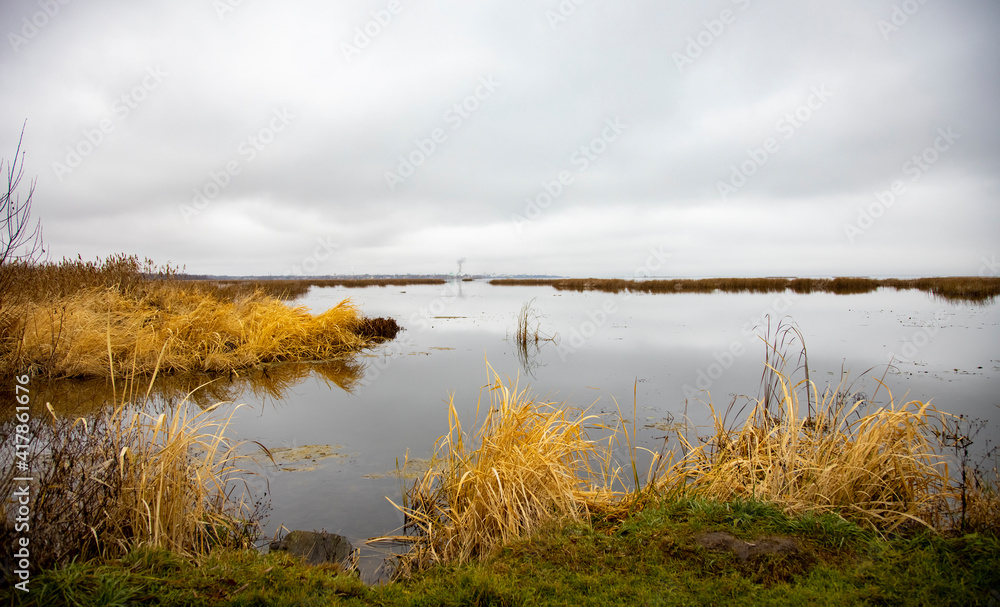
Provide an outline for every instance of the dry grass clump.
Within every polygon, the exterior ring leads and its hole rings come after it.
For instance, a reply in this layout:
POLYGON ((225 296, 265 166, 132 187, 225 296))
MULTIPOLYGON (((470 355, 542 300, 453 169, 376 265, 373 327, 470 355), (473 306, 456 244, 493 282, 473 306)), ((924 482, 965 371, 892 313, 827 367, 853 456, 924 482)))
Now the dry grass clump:
POLYGON ((398 332, 402 329, 394 319, 390 318, 363 318, 354 330, 356 334, 365 339, 394 339, 398 332))
POLYGON ((227 372, 270 362, 330 359, 366 346, 370 340, 355 332, 363 321, 356 307, 348 300, 315 317, 302 307, 293 308, 263 294, 253 294, 234 301, 221 300, 196 292, 187 291, 169 283, 155 288, 147 287, 141 300, 111 289, 85 289, 63 298, 54 305, 24 303, 22 337, 0 357, 0 367, 27 369, 33 374, 44 374, 55 377, 76 377, 142 374, 151 374, 162 354, 161 368, 169 371, 227 372))
MULTIPOLYGON (((464 562, 490 554, 499 546, 537 530, 547 522, 558 519, 589 521, 593 515, 614 519, 645 504, 647 496, 686 495, 725 502, 751 499, 773 503, 790 513, 835 513, 883 534, 916 527, 995 531, 1000 509, 997 486, 977 476, 963 489, 951 475, 939 438, 949 416, 920 401, 898 403, 889 395, 889 405, 875 408, 863 397, 851 397, 841 385, 821 393, 806 379, 794 385, 782 369, 769 365, 763 376, 768 388, 746 417, 727 427, 726 417, 711 406, 713 433, 691 440, 679 430, 680 457, 654 454, 643 486, 637 466, 634 420, 631 433, 620 411, 618 427, 611 428, 563 406, 538 401, 516 385, 505 385, 490 368, 490 404, 486 418, 472 438, 463 432, 453 400, 449 402, 449 433, 438 440, 432 466, 403 496, 402 511, 411 534, 373 540, 411 543, 411 550, 397 559, 397 576, 436 562, 464 562), (632 477, 627 479, 611 454, 614 445, 628 447, 632 477), (584 424, 611 433, 599 442, 589 439, 584 424)), ((776 350, 768 359, 785 360, 776 350)))
POLYGON ((238 445, 225 439, 225 433, 236 407, 224 418, 214 418, 217 406, 192 414, 192 407, 183 402, 170 413, 151 414, 119 407, 108 422, 110 443, 117 455, 117 470, 124 480, 115 511, 109 518, 110 535, 104 538, 105 542, 115 541, 123 551, 137 544, 165 548, 182 553, 205 553, 214 545, 229 542, 231 538, 248 539, 243 521, 249 519, 253 509, 247 500, 250 494, 240 462, 247 458, 238 454, 238 445), (247 491, 234 491, 234 482, 247 491))
POLYGON ((948 467, 935 445, 933 430, 943 416, 928 403, 913 401, 901 405, 892 400, 888 405, 869 411, 864 400, 846 401, 840 389, 818 394, 814 385, 804 381, 793 386, 787 377, 776 372, 780 387, 778 407, 768 407, 762 398, 741 425, 727 429, 724 418, 709 404, 715 431, 696 445, 679 435, 685 455, 664 473, 660 482, 664 489, 680 489, 704 497, 725 501, 737 498, 752 498, 776 503, 791 512, 834 512, 878 530, 889 531, 911 523, 935 526, 947 508, 946 501, 956 497, 950 486, 948 467), (800 404, 800 391, 812 390, 815 409, 808 415, 800 404))
POLYGON ((275 362, 329 360, 392 337, 400 330, 394 319, 364 319, 349 299, 321 314, 312 316, 302 307, 289 307, 274 296, 288 297, 308 289, 308 284, 291 281, 232 281, 228 283, 180 280, 174 268, 158 268, 150 261, 122 255, 95 262, 72 260, 42 264, 14 263, 0 267, 19 287, 15 293, 0 293, 0 371, 57 377, 107 377, 109 372, 117 375, 150 374, 163 351, 161 369, 170 372, 232 372, 275 362))
POLYGON ((966 509, 962 523, 967 529, 990 533, 1000 538, 1000 484, 998 471, 995 467, 991 472, 992 479, 977 475, 971 475, 965 494, 966 509))
POLYGON ((410 541, 414 548, 399 562, 403 572, 436 562, 465 562, 484 555, 515 538, 525 536, 549 521, 561 518, 584 520, 593 504, 615 501, 621 497, 609 488, 616 475, 610 469, 610 454, 588 438, 584 425, 595 419, 548 402, 539 402, 515 384, 506 386, 491 368, 490 403, 486 417, 473 438, 464 433, 453 400, 449 402, 449 433, 439 439, 434 457, 437 464, 422 476, 404 496, 403 506, 395 506, 405 513, 408 527, 416 529, 417 535, 381 539, 410 541))
POLYGON ((524 370, 532 376, 536 366, 535 357, 539 353, 544 342, 556 342, 558 336, 543 334, 540 329, 540 320, 541 316, 532 306, 534 299, 524 303, 516 318, 516 327, 514 335, 515 341, 515 352, 519 362, 524 370))
MULTIPOLYGON (((258 523, 266 508, 248 483, 247 458, 238 452, 240 445, 224 438, 234 410, 224 416, 216 406, 201 412, 186 401, 164 412, 154 413, 146 406, 124 403, 88 418, 38 417, 32 426, 34 440, 26 462, 31 473, 32 503, 29 518, 33 567, 47 568, 60 563, 99 556, 116 558, 139 546, 164 547, 180 554, 201 554, 216 546, 251 548, 259 533, 258 523)), ((0 489, 8 496, 18 487, 13 440, 0 445, 0 489)), ((11 546, 22 533, 15 533, 13 522, 17 503, 5 501, 0 519, 0 541, 11 546)), ((15 421, 2 421, 6 433, 15 421)), ((0 555, 6 567, 11 553, 0 555)))

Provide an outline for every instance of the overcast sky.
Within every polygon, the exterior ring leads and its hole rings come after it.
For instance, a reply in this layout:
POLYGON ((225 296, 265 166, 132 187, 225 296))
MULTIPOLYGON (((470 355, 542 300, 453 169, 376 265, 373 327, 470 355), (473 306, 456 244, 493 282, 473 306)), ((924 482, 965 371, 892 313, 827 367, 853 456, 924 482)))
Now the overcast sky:
POLYGON ((25 119, 26 175, 38 177, 33 207, 53 259, 80 254, 86 259, 122 252, 185 266, 190 273, 249 274, 449 273, 461 258, 468 273, 540 273, 578 276, 975 275, 1000 253, 1000 4, 989 0, 667 1, 564 0, 451 2, 206 0, 147 1, 3 0, 0 17, 5 43, 0 55, 0 156, 10 161, 25 119))

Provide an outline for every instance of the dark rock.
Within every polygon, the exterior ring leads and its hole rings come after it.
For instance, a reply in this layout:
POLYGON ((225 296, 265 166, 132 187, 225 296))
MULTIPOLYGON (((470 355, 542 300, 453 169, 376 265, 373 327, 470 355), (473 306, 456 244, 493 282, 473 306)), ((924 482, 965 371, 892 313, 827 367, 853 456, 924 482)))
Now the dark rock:
POLYGON ((694 539, 696 543, 707 550, 719 552, 732 552, 742 561, 760 555, 786 555, 795 556, 800 555, 803 551, 797 540, 789 537, 775 536, 759 538, 749 542, 741 540, 725 532, 711 532, 695 535, 694 539))
POLYGON ((378 318, 363 318, 356 329, 356 333, 361 337, 366 339, 383 340, 390 340, 395 338, 398 332, 403 329, 398 324, 395 319, 380 317, 378 318))
POLYGON ((336 534, 322 532, 295 530, 287 534, 283 539, 271 542, 269 548, 273 551, 286 551, 293 555, 303 557, 309 564, 316 565, 323 563, 334 563, 346 565, 353 551, 353 547, 347 538, 336 534))

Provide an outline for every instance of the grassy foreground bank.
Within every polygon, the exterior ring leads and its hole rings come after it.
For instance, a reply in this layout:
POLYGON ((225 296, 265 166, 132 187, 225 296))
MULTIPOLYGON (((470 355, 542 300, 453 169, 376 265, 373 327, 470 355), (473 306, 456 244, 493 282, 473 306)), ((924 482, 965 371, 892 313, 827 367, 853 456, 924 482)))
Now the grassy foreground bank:
POLYGON ((775 372, 771 401, 764 397, 747 417, 726 424, 723 414, 713 412, 714 433, 683 445, 681 457, 656 459, 643 480, 635 464, 634 433, 621 415, 617 430, 565 405, 544 402, 493 375, 485 418, 472 435, 463 432, 454 404, 449 409, 449 431, 436 444, 439 462, 405 493, 402 507, 414 532, 396 539, 411 541, 412 550, 396 558, 396 581, 371 588, 335 566, 308 567, 283 553, 264 555, 223 542, 211 550, 164 550, 135 534, 130 548, 84 562, 61 562, 33 575, 30 593, 9 594, 11 605, 595 605, 780 604, 991 605, 1000 600, 1000 504, 995 481, 969 467, 959 487, 930 439, 949 435, 949 417, 919 402, 892 404, 869 411, 837 389, 820 393, 808 382, 791 385, 787 376, 775 372), (612 444, 628 447, 632 460, 624 469, 611 459, 612 444), (607 442, 586 437, 594 429, 614 431, 607 442), (631 474, 633 487, 620 483, 631 474))
POLYGON ((10 605, 235 605, 723 605, 990 605, 1000 601, 1000 543, 994 536, 975 534, 946 536, 925 531, 883 538, 832 514, 787 516, 773 506, 753 501, 718 502, 683 498, 655 500, 624 518, 547 525, 529 537, 512 542, 488 559, 459 566, 437 565, 403 581, 370 587, 333 567, 304 565, 285 554, 219 551, 201 559, 183 559, 165 551, 138 550, 121 560, 75 564, 43 573, 32 580, 33 591, 10 596, 10 605))

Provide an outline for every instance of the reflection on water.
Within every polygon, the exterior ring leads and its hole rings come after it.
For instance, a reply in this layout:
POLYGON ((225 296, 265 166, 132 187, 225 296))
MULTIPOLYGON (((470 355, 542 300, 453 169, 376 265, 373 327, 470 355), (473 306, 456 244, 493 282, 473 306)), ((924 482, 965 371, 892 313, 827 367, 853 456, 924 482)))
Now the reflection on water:
MULTIPOLYGON (((319 313, 350 295, 367 316, 392 316, 406 329, 393 341, 354 360, 307 365, 276 365, 234 377, 161 377, 154 388, 161 402, 175 402, 205 383, 192 397, 201 407, 224 400, 252 405, 238 412, 231 428, 234 436, 287 452, 333 445, 336 456, 310 458, 307 466, 265 467, 273 510, 264 535, 271 537, 279 528, 329 531, 345 535, 358 547, 364 538, 389 534, 402 524, 402 516, 385 498, 396 500, 408 480, 389 474, 405 457, 428 458, 438 437, 447 432, 447 400, 450 393, 470 429, 486 378, 486 360, 502 376, 530 380, 532 391, 547 400, 565 401, 599 415, 631 417, 634 391, 640 444, 658 452, 666 435, 679 428, 697 429, 707 423, 706 400, 722 408, 744 397, 757 397, 761 383, 768 321, 792 318, 808 348, 810 377, 821 391, 847 377, 852 390, 871 395, 875 404, 888 402, 887 385, 896 400, 931 400, 941 410, 989 420, 994 436, 999 419, 1000 303, 972 306, 944 302, 922 292, 886 290, 860 295, 774 293, 756 294, 642 294, 557 291, 546 287, 498 287, 479 282, 359 289, 321 288, 297 302, 319 313), (531 299, 539 331, 555 340, 532 343, 526 358, 514 339, 517 313, 531 299)), ((46 399, 62 410, 111 403, 110 386, 100 382, 66 382, 44 387, 46 399)), ((368 550, 363 564, 369 577, 379 556, 368 550)), ((794 368, 801 344, 797 341, 788 348, 794 368)))
POLYGON ((355 358, 319 362, 270 364, 227 375, 200 373, 157 375, 152 382, 141 378, 135 381, 112 380, 103 378, 80 380, 43 381, 40 377, 32 380, 33 402, 37 407, 46 402, 57 404, 57 412, 61 415, 85 416, 111 405, 126 402, 149 402, 153 408, 173 405, 186 399, 203 409, 220 402, 231 402, 239 399, 251 402, 284 401, 290 390, 307 378, 316 377, 326 383, 330 389, 339 389, 348 392, 353 391, 364 375, 364 364, 355 358))

